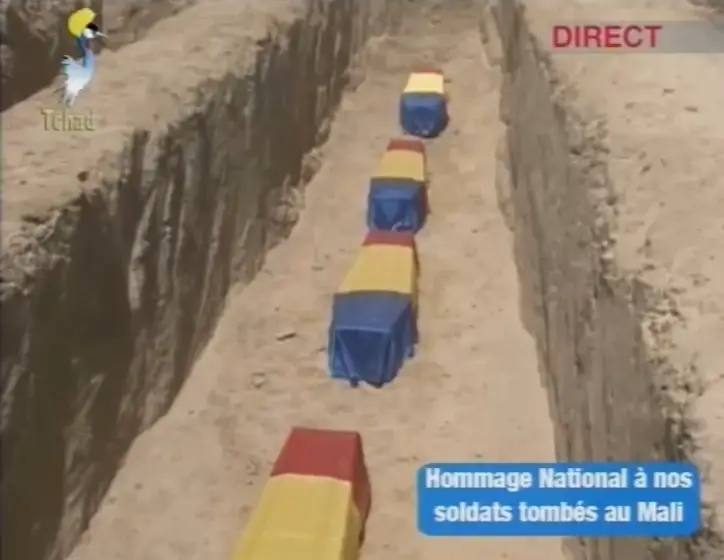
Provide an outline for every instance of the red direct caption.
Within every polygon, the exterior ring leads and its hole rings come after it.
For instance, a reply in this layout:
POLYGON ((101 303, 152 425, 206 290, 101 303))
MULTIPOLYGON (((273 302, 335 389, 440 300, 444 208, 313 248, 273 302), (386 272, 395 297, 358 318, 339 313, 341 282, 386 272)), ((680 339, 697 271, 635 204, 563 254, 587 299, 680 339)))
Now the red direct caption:
POLYGON ((601 25, 556 25, 552 27, 552 47, 558 49, 652 49, 658 45, 659 35, 662 29, 662 25, 627 25, 603 24, 601 25))

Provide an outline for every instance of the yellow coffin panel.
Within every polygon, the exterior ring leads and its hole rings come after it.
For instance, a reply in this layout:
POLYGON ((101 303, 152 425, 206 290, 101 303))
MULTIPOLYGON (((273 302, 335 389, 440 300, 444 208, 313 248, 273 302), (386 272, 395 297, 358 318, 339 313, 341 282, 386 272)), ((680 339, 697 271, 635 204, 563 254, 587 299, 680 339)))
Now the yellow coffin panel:
POLYGON ((362 247, 352 267, 343 281, 338 293, 363 292, 389 292, 412 296, 414 303, 417 297, 417 273, 414 249, 409 247, 388 245, 371 245, 362 247))
POLYGON ((293 475, 288 474, 270 478, 264 489, 259 503, 243 531, 231 560, 358 560, 361 526, 359 513, 354 503, 352 487, 349 482, 324 477, 293 475))
POLYGON ((416 152, 405 150, 389 150, 382 156, 377 177, 407 179, 422 182, 426 182, 425 155, 416 152))
POLYGON ((412 73, 409 78, 403 93, 437 94, 438 95, 444 96, 444 76, 437 73, 412 73))

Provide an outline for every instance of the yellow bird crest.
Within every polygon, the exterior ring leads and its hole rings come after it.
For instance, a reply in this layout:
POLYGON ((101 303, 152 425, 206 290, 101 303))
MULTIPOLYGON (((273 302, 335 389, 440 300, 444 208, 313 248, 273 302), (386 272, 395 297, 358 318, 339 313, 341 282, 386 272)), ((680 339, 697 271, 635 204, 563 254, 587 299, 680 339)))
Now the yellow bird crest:
POLYGON ((70 33, 73 37, 80 38, 85 30, 96 18, 96 14, 91 8, 83 8, 69 15, 67 26, 70 33))

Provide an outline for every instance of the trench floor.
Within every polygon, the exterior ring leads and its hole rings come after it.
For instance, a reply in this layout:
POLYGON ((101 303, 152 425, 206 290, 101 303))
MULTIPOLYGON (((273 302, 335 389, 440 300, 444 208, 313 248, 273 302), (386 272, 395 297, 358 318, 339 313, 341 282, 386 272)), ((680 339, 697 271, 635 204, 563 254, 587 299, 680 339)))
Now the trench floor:
POLYGON ((428 539, 416 532, 414 480, 417 467, 431 461, 545 461, 554 458, 553 435, 544 391, 539 382, 534 343, 520 323, 517 278, 509 233, 498 208, 495 187, 495 147, 501 128, 498 119, 498 74, 484 60, 474 13, 433 11, 407 20, 399 35, 375 40, 367 49, 367 80, 345 97, 324 150, 324 165, 307 189, 302 217, 289 239, 271 252, 263 270, 250 285, 234 291, 214 336, 168 415, 137 440, 72 560, 133 560, 227 559, 239 531, 257 499, 269 467, 290 427, 299 424, 362 431, 373 487, 374 505, 362 558, 373 560, 504 559, 563 558, 558 539, 428 539), (428 144, 432 214, 419 239, 421 262, 421 342, 417 356, 406 365, 395 382, 380 391, 334 384, 326 374, 324 349, 332 296, 363 237, 367 181, 390 137, 397 135, 397 99, 410 68, 421 64, 441 66, 449 78, 451 125, 441 138, 428 144), (295 338, 276 340, 283 331, 295 331, 295 338))

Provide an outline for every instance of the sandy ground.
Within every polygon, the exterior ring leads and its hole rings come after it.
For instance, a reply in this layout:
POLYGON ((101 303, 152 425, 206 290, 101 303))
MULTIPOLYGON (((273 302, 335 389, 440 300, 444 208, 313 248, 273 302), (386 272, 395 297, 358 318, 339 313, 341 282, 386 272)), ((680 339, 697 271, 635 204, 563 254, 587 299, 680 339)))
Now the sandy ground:
POLYGON ((345 99, 325 151, 325 163, 307 191, 306 208, 291 238, 271 254, 263 271, 250 286, 232 293, 216 334, 169 414, 136 442, 96 518, 71 560, 163 560, 228 558, 234 541, 258 496, 269 467, 290 427, 296 424, 361 430, 373 482, 374 503, 363 558, 379 560, 438 560, 443 553, 451 558, 527 560, 533 557, 561 559, 560 541, 523 539, 432 540, 418 535, 415 526, 414 474, 423 462, 464 460, 541 461, 554 459, 553 439, 544 392, 539 383, 533 342, 519 322, 517 273, 511 256, 511 238, 498 211, 494 185, 494 156, 498 125, 497 75, 483 60, 474 17, 470 13, 449 11, 440 18, 429 18, 427 23, 410 21, 401 37, 387 38, 370 47, 368 79, 345 99), (332 296, 363 237, 366 184, 389 137, 397 134, 396 100, 410 66, 423 62, 440 64, 450 78, 452 125, 442 138, 429 145, 432 216, 419 241, 422 265, 421 300, 421 343, 418 356, 406 365, 395 383, 379 391, 334 384, 326 374, 324 349, 332 296), (276 338, 287 330, 297 335, 283 342, 276 338))

